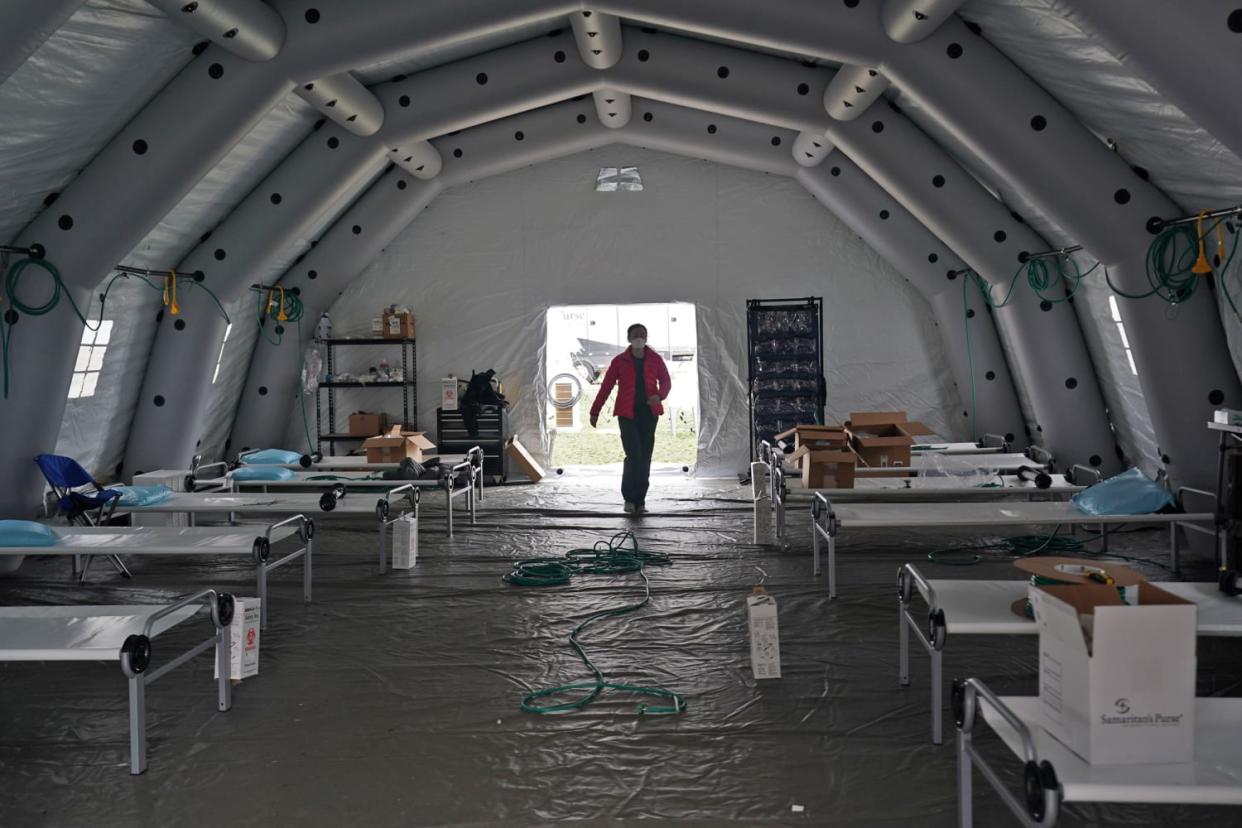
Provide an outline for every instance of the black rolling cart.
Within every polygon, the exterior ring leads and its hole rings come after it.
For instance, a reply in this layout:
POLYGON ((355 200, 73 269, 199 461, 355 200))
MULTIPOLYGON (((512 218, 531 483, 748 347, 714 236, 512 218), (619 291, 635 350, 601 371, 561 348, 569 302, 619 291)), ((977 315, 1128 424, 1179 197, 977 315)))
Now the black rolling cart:
POLYGON ((823 369, 822 298, 813 297, 801 299, 747 300, 748 392, 750 407, 751 458, 755 457, 756 447, 760 441, 772 442, 774 435, 800 424, 822 423, 826 396, 826 386, 823 369))
POLYGON ((336 443, 360 443, 367 438, 338 431, 335 393, 338 388, 379 388, 400 389, 402 400, 402 423, 413 430, 417 430, 417 364, 416 341, 411 339, 366 338, 334 338, 319 341, 325 348, 325 368, 327 376, 335 377, 336 371, 334 352, 337 348, 362 346, 400 348, 400 364, 403 380, 378 382, 338 381, 320 382, 316 398, 316 426, 320 452, 329 455, 336 454, 336 443), (325 394, 327 399, 326 432, 322 404, 325 394), (329 451, 323 452, 325 442, 329 451))
POLYGON ((508 460, 504 445, 509 435, 506 409, 499 406, 483 405, 478 418, 478 435, 470 436, 460 410, 437 409, 437 432, 436 439, 438 451, 443 454, 464 454, 472 447, 479 446, 484 452, 483 474, 492 476, 495 480, 504 481, 508 474, 508 460))

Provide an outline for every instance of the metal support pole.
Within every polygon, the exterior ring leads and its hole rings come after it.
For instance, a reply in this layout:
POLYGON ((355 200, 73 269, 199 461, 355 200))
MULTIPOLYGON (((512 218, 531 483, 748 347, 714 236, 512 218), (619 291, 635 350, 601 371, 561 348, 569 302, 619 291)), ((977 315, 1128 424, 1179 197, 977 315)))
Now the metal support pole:
POLYGON ((130 768, 131 775, 141 775, 146 769, 145 704, 145 675, 137 674, 129 677, 130 768))

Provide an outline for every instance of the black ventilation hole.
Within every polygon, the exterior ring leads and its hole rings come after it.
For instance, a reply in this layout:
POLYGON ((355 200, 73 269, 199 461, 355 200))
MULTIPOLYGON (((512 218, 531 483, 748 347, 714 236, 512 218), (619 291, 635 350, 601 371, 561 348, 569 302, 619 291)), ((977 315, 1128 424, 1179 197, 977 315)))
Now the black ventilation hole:
POLYGON ((1015 440, 1015 436, 1013 432, 1009 432, 1005 434, 1005 441, 1011 443, 1015 440))
POLYGON ((398 100, 399 105, 404 108, 410 106, 411 100, 408 95, 401 95, 398 100))
POLYGON ((1114 200, 1117 204, 1122 205, 1127 204, 1131 199, 1131 194, 1127 189, 1121 188, 1114 192, 1114 200))
POLYGON ((1220 390, 1212 390, 1208 396, 1208 400, 1211 405, 1221 405, 1224 401, 1224 393, 1220 390))
POLYGON ((720 66, 717 70, 717 76, 721 79, 725 79, 729 76, 730 72, 729 68, 726 66, 720 66))
POLYGON ((209 66, 208 71, 209 76, 213 79, 220 79, 224 73, 224 69, 222 65, 218 63, 214 63, 209 66))
POLYGON ((1168 465, 1171 463, 1171 458, 1166 454, 1161 454, 1161 460, 1163 464, 1168 465))
POLYGON ((523 132, 519 130, 514 133, 514 138, 516 141, 520 141, 524 140, 525 136, 523 132))
POLYGON ((1230 30, 1235 33, 1242 33, 1242 9, 1236 9, 1227 16, 1227 25, 1230 30))
POLYGON ((455 148, 453 151, 453 156, 456 158, 461 158, 463 155, 463 151, 459 148, 455 148))
POLYGON ((329 149, 333 149, 337 148, 340 143, 339 139, 334 136, 327 139, 326 143, 329 149))
POLYGON ((585 124, 587 120, 586 116, 584 114, 580 114, 576 116, 577 123, 581 124, 585 124))
POLYGON ((954 270, 948 270, 946 273, 947 278, 950 280, 955 280, 959 274, 954 270))
POLYGON ((554 61, 558 63, 563 63, 566 59, 566 53, 563 51, 558 51, 554 53, 554 61))
POLYGON ((935 175, 932 180, 933 186, 937 188, 941 188, 945 185, 946 181, 945 177, 942 175, 935 175))
POLYGON ((260 386, 258 389, 258 394, 261 396, 266 396, 268 392, 268 388, 265 386, 260 386))
POLYGON ((59 192, 50 192, 43 200, 44 206, 50 206, 57 200, 59 196, 59 192))
POLYGON ((648 50, 643 49, 638 51, 637 57, 640 62, 645 62, 649 60, 650 54, 648 50))
POLYGON ((771 146, 777 147, 781 145, 781 138, 778 136, 773 136, 771 140, 771 146))
POLYGON ((195 56, 201 55, 210 45, 210 41, 200 41, 202 42, 196 43, 192 49, 192 54, 195 56))
POLYGON ((351 230, 354 235, 360 235, 362 231, 362 227, 359 225, 353 225, 351 230))
POLYGON ((847 8, 856 8, 859 4, 859 0, 843 0, 844 4, 847 8))
POLYGON ((835 177, 841 176, 841 169, 837 166, 833 166, 830 170, 830 174, 835 177))
POLYGON ((312 82, 304 85, 304 90, 307 91, 312 91, 314 88, 314 83, 312 82))
POLYGON ((213 253, 214 257, 217 261, 222 261, 226 258, 227 254, 225 250, 221 248, 217 248, 213 253))
POLYGON ((646 122, 651 122, 653 119, 653 114, 650 112, 645 112, 642 119, 646 122))
POLYGON ((1053 302, 1046 300, 1041 301, 1039 306, 1042 311, 1047 312, 1051 311, 1053 307, 1053 302))
POLYGON ((133 142, 132 147, 133 152, 138 155, 144 155, 148 150, 148 145, 146 141, 142 139, 138 139, 133 142))
POLYGON ((961 57, 963 53, 963 49, 961 45, 955 42, 954 43, 950 43, 946 50, 946 53, 950 59, 957 59, 961 57))
POLYGON ((404 190, 408 186, 406 181, 402 179, 399 179, 396 185, 399 190, 404 190))
POLYGON ((57 223, 59 228, 66 231, 70 230, 74 225, 74 220, 70 215, 66 214, 60 216, 57 223))
POLYGON ((1035 131, 1043 131, 1047 125, 1047 121, 1045 117, 1041 115, 1037 115, 1031 118, 1030 123, 1031 128, 1035 131))
POLYGON ((706 131, 710 134, 715 134, 717 131, 717 127, 713 124, 709 124, 706 131))
POLYGON ((929 263, 934 263, 938 262, 938 254, 934 253, 929 254, 927 258, 928 258, 929 263))
POLYGON ((272 193, 269 200, 274 205, 279 205, 283 199, 280 193, 272 193))
POLYGON ((966 318, 970 319, 975 317, 976 313, 974 309, 967 309, 966 314, 966 318))
POLYGON ((985 378, 987 381, 991 381, 995 380, 996 375, 994 371, 987 371, 985 374, 985 378))
POLYGON ((285 334, 285 327, 282 325, 276 325, 274 329, 275 334, 279 336, 285 334))
POLYGON ((318 274, 316 270, 310 269, 307 274, 308 279, 313 280, 317 279, 318 274))
POLYGON ((809 94, 810 89, 808 84, 804 83, 800 83, 797 87, 797 94, 804 96, 809 94))
POLYGON ((184 319, 177 319, 174 324, 174 328, 179 331, 184 330, 186 326, 186 323, 184 319))
POLYGON ((1065 380, 1065 387, 1071 390, 1075 389, 1078 385, 1076 378, 1070 377, 1065 380))
POLYGON ((871 126, 872 131, 877 134, 882 132, 884 128, 884 125, 882 121, 874 121, 871 126))
POLYGON ((1089 459, 1089 464, 1093 467, 1099 467, 1102 463, 1102 458, 1098 455, 1092 454, 1089 459))
POLYGON ((1145 227, 1149 234, 1153 235, 1157 235, 1164 229, 1165 223, 1161 217, 1157 216, 1151 216, 1146 222, 1145 227))
POLYGON ((880 210, 879 216, 881 220, 886 220, 889 218, 890 214, 888 210, 880 210))
POLYGON ((310 8, 305 13, 305 20, 310 24, 314 24, 320 21, 320 12, 314 8, 310 8))
POLYGON ((481 73, 476 74, 476 83, 479 85, 486 85, 488 81, 488 77, 486 73, 481 73))
POLYGON ((1007 238, 1007 234, 1002 230, 996 230, 993 235, 994 240, 998 243, 1003 243, 1007 238))
POLYGON ((165 398, 161 395, 154 395, 153 402, 156 407, 162 407, 165 403, 165 398))

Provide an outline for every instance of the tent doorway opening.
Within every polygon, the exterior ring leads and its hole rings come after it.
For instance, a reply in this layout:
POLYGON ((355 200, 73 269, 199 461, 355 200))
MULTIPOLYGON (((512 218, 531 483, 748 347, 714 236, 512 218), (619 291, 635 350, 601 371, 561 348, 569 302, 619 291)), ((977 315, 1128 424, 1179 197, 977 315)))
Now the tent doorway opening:
POLYGON ((624 459, 618 424, 613 413, 617 392, 615 388, 600 414, 597 428, 590 427, 590 411, 611 360, 629 346, 625 331, 631 324, 640 323, 648 329, 648 347, 657 351, 667 364, 671 379, 671 392, 664 404, 665 414, 660 419, 653 456, 652 469, 687 470, 696 462, 699 426, 696 306, 688 303, 653 303, 649 304, 552 306, 547 310, 545 364, 547 389, 546 426, 551 446, 550 456, 553 467, 619 465, 624 459))

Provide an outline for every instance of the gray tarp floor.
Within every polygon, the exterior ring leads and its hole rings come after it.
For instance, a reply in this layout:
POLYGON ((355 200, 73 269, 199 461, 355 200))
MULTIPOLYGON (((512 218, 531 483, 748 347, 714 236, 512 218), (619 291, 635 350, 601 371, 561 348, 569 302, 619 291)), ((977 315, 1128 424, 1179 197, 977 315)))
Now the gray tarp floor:
MULTIPOLYGON (((610 825, 646 818, 681 824, 952 825, 956 806, 954 748, 930 745, 926 658, 916 651, 911 688, 898 687, 895 572, 934 549, 977 539, 890 533, 849 536, 840 547, 840 599, 829 603, 824 582, 811 577, 809 518, 793 514, 790 549, 753 544, 748 487, 663 474, 654 481, 649 515, 631 522, 620 512, 615 478, 579 474, 539 484, 488 490, 476 526, 463 525, 454 540, 445 538, 438 501, 427 499, 417 568, 378 576, 373 554, 374 532, 322 526, 316 540, 314 603, 301 603, 298 564, 272 575, 271 627, 262 637, 260 675, 237 686, 231 712, 216 712, 210 659, 204 656, 168 675, 148 691, 149 771, 139 778, 127 775, 126 684, 115 664, 0 664, 0 825, 531 825, 569 818, 610 825), (572 627, 594 610, 641 599, 640 576, 584 576, 561 588, 518 588, 501 583, 511 561, 587 545, 632 526, 644 548, 672 555, 674 566, 650 570, 652 602, 645 610, 592 627, 583 642, 610 680, 667 687, 687 697, 683 716, 636 717, 634 699, 612 694, 582 712, 561 716, 523 714, 518 702, 530 690, 589 677, 566 642, 572 627), (784 678, 755 683, 749 670, 745 596, 760 581, 779 601, 784 678)), ((70 584, 66 560, 36 559, 0 584, 0 604, 155 602, 205 586, 253 595, 251 569, 235 563, 130 559, 135 578, 127 583, 99 561, 86 588, 70 584)), ((1035 693, 1035 638, 974 638, 956 640, 946 659, 946 676, 974 675, 1006 695, 1035 693)), ((1062 825, 1239 825, 1242 811, 1206 807, 1068 806, 1062 825)), ((1237 639, 1200 639, 1200 693, 1238 694, 1242 662, 1237 639)), ((1115 535, 1115 550, 1165 560, 1163 530, 1115 535)), ((976 777, 976 825, 1016 824, 981 778, 976 777)), ((1007 561, 966 567, 926 565, 931 577, 1006 578, 1015 572, 1007 561)), ((1017 791, 1020 766, 990 733, 978 741, 1004 764, 1017 791)), ((1210 579, 1211 566, 1201 560, 1186 567, 1191 578, 1210 579)))

